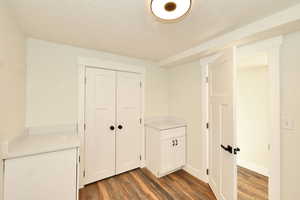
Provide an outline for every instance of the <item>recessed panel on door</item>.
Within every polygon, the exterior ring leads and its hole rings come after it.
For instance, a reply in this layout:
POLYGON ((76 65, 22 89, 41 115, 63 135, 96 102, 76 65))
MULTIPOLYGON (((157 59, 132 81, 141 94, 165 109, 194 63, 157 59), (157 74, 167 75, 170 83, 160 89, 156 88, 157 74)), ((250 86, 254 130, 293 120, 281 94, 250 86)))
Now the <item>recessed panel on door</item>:
POLYGON ((185 140, 185 136, 181 136, 183 137, 179 137, 175 139, 175 165, 174 163, 175 168, 178 168, 184 166, 186 162, 185 157, 186 156, 185 153, 185 146, 186 142, 185 140))
POLYGON ((139 74, 123 72, 117 72, 117 104, 117 124, 116 147, 116 172, 117 174, 139 167, 140 165, 141 139, 142 127, 140 123, 141 109, 141 78, 139 74))
POLYGON ((209 121, 211 125, 209 129, 209 159, 209 182, 211 187, 215 194, 220 192, 219 191, 219 187, 220 167, 220 151, 221 153, 220 144, 220 137, 218 134, 220 128, 218 123, 218 112, 219 108, 218 107, 212 98, 211 97, 209 104, 209 121))
POLYGON ((86 173, 85 182, 89 183, 100 180, 107 177, 115 175, 115 116, 116 112, 115 108, 116 100, 116 72, 112 71, 93 68, 86 68, 86 75, 87 80, 86 87, 86 97, 85 120, 86 124, 85 139, 85 167, 86 173))
POLYGON ((160 175, 161 175, 168 172, 172 171, 175 167, 174 168, 175 162, 175 147, 174 149, 175 142, 174 138, 167 138, 162 141, 162 147, 161 157, 162 155, 161 168, 160 175))
POLYGON ((209 121, 210 125, 209 130, 209 167, 210 171, 209 176, 209 183, 218 200, 236 200, 237 196, 236 187, 236 160, 233 154, 233 149, 235 146, 235 137, 234 122, 235 124, 233 107, 234 103, 233 101, 234 93, 234 57, 235 49, 230 49, 225 51, 213 62, 208 66, 209 76, 209 121))

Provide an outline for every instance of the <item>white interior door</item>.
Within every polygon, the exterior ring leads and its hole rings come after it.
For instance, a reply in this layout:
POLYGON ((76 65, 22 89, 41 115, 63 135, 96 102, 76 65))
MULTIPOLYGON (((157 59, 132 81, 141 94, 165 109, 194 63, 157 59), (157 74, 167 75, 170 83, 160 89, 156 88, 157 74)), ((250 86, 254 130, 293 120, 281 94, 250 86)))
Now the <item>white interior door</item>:
POLYGON ((87 80, 86 85, 86 96, 85 121, 86 125, 85 138, 85 168, 86 172, 85 179, 85 184, 97 181, 107 177, 115 175, 115 123, 116 109, 115 111, 116 103, 116 72, 112 71, 93 68, 86 68, 86 75, 87 80))
POLYGON ((117 72, 117 124, 116 147, 116 174, 117 174, 136 168, 140 166, 141 144, 141 139, 142 127, 140 122, 141 112, 141 78, 139 74, 123 72, 117 72))
POLYGON ((234 69, 235 55, 235 49, 228 49, 223 52, 215 61, 210 64, 208 68, 209 76, 209 121, 210 125, 209 130, 209 167, 210 171, 209 176, 209 183, 218 200, 236 200, 237 198, 236 184, 237 180, 236 173, 236 158, 234 154, 234 149, 236 144, 235 127, 234 100, 234 87, 235 73, 234 69))

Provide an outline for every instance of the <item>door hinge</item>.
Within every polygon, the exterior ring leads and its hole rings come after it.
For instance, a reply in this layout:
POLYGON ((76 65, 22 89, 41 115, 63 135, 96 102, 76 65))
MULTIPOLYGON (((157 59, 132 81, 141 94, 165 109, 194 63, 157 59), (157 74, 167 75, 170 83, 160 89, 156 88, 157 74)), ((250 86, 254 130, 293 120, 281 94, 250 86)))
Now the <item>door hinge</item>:
POLYGON ((139 119, 140 124, 142 124, 142 118, 139 119))
POLYGON ((141 162, 142 159, 142 156, 140 154, 139 158, 141 162))
POLYGON ((209 123, 206 123, 206 128, 209 129, 209 123))
POLYGON ((86 85, 87 81, 87 77, 84 78, 84 82, 86 85))
POLYGON ((81 159, 80 155, 78 159, 78 160, 80 164, 81 159))
POLYGON ((205 77, 205 82, 208 83, 209 79, 208 77, 209 76, 205 77))
POLYGON ((209 169, 207 169, 206 172, 207 175, 209 175, 209 169))
POLYGON ((86 175, 85 169, 83 172, 83 177, 87 176, 86 175))
POLYGON ((84 124, 84 131, 86 131, 86 124, 84 124))
POLYGON ((140 88, 142 88, 142 82, 140 82, 140 88))

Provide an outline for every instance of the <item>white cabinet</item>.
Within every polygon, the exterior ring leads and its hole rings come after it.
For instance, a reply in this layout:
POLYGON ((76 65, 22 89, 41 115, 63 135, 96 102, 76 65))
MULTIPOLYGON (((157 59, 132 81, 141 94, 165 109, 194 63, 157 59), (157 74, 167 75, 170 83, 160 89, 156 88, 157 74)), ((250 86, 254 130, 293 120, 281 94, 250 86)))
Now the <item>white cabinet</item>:
POLYGON ((77 152, 74 148, 73 150, 68 150, 23 157, 19 158, 4 160, 4 166, 5 170, 4 177, 4 200, 36 200, 40 199, 47 200, 77 200, 77 172, 76 168, 77 152))
POLYGON ((77 136, 49 135, 39 135, 35 136, 31 136, 21 137, 6 145, 2 152, 3 178, 3 200, 78 200, 78 159, 79 139, 77 136))
POLYGON ((161 177, 182 168, 186 163, 186 126, 176 127, 171 126, 166 129, 161 129, 160 126, 150 126, 154 124, 151 124, 146 126, 146 163, 148 169, 157 177, 161 177))
POLYGON ((134 73, 114 71, 87 67, 86 72, 85 101, 85 120, 86 128, 84 136, 85 136, 85 170, 84 185, 93 182, 136 168, 140 166, 141 146, 141 140, 142 126, 140 121, 141 115, 141 75, 134 73))

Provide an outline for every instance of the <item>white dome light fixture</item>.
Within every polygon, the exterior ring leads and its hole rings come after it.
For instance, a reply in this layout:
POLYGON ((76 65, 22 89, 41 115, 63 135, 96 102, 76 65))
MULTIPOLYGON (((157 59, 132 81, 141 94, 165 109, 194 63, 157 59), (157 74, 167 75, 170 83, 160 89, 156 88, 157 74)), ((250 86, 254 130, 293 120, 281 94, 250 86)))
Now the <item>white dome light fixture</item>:
POLYGON ((151 0, 151 10, 152 12, 158 19, 169 22, 176 21, 180 20, 181 19, 187 15, 191 9, 192 4, 192 0, 151 0))

